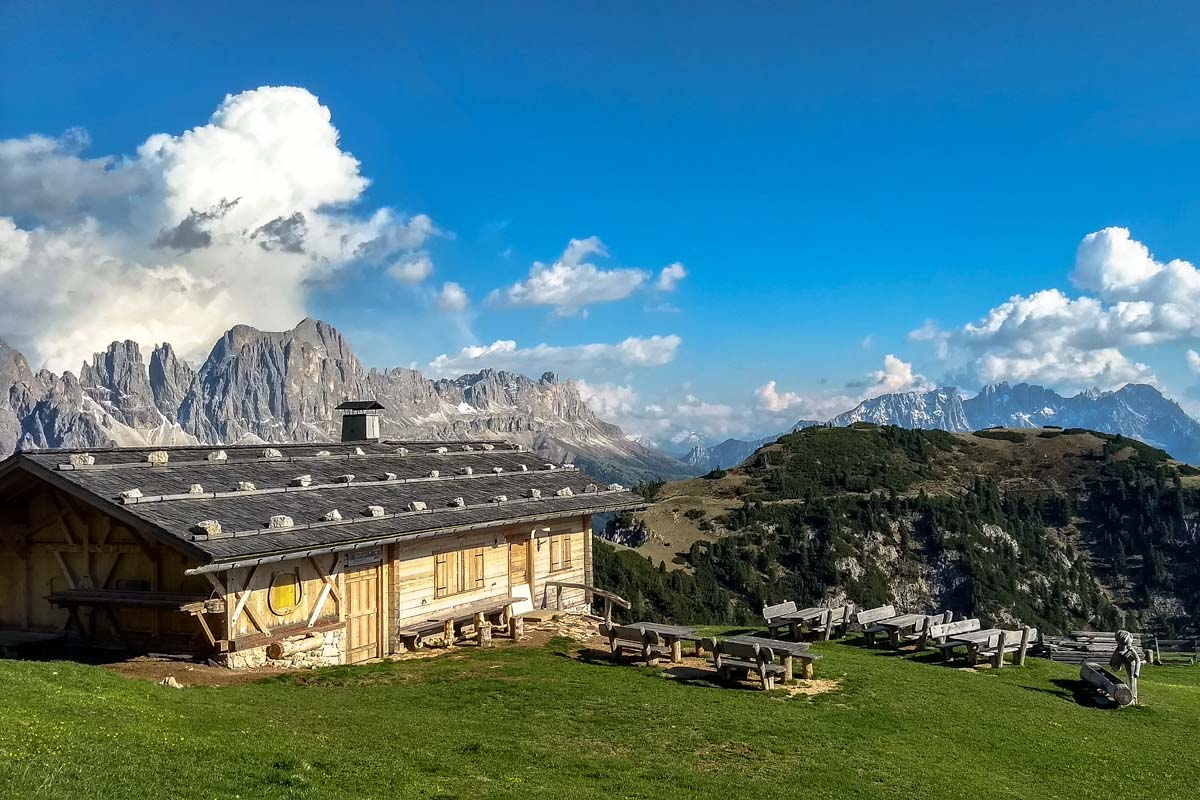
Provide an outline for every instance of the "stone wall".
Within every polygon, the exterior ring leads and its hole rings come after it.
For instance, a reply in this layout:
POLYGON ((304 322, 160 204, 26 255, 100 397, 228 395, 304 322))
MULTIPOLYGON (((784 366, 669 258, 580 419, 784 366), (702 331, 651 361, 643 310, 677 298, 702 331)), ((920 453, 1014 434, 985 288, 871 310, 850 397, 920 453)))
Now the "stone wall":
MULTIPOLYGON (((342 664, 346 632, 342 629, 338 629, 314 634, 314 636, 323 638, 322 646, 303 652, 299 652, 280 659, 268 659, 266 646, 228 653, 225 657, 225 665, 232 669, 251 669, 264 667, 305 669, 342 664)), ((288 637, 288 640, 299 640, 306 637, 288 637)))

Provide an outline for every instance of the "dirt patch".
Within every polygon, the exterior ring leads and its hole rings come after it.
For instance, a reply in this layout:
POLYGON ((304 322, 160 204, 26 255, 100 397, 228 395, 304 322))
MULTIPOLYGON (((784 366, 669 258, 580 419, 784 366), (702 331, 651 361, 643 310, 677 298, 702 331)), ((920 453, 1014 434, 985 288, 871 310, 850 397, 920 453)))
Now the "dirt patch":
POLYGON ((105 669, 125 677, 157 683, 173 677, 182 687, 195 686, 222 686, 242 684, 285 673, 287 670, 275 669, 235 670, 176 660, 141 656, 122 661, 103 665, 105 669))
POLYGON ((799 695, 811 698, 818 695, 834 692, 840 688, 840 681, 836 680, 810 679, 803 679, 793 685, 783 685, 779 686, 791 696, 799 695))

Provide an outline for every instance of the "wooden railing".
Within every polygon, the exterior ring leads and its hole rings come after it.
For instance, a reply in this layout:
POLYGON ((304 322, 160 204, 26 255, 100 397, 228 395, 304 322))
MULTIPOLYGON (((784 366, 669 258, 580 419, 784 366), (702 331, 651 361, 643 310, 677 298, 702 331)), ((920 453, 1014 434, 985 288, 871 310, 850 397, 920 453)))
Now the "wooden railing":
POLYGON ((546 587, 556 587, 556 609, 562 611, 562 597, 564 589, 579 589, 584 591, 592 598, 598 597, 604 599, 604 618, 607 625, 612 623, 612 609, 614 605, 624 609, 631 609, 631 603, 618 595, 586 584, 557 581, 546 581, 546 587))

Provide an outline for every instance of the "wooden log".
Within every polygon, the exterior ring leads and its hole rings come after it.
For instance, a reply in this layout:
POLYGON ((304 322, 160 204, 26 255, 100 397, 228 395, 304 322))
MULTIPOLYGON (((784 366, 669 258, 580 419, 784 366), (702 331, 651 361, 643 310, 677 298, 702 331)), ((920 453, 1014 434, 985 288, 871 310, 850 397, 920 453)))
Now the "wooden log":
POLYGON ((1101 665, 1091 662, 1083 662, 1080 666, 1080 679, 1098 689, 1122 707, 1131 705, 1135 700, 1131 689, 1114 675, 1106 670, 1101 665))
POLYGON ((824 628, 822 632, 822 641, 829 641, 831 636, 833 625, 833 613, 832 609, 828 609, 823 613, 822 621, 824 628))
POLYGON ((273 642, 267 646, 266 654, 268 658, 276 660, 300 653, 313 651, 322 647, 324 643, 324 637, 319 634, 306 637, 273 642))
POLYGON ((814 674, 814 666, 813 661, 809 659, 802 660, 802 677, 807 680, 812 679, 814 674))
POLYGON ((511 619, 510 628, 511 636, 514 641, 518 641, 524 637, 524 618, 520 615, 516 615, 511 619))
POLYGON ((996 669, 1001 669, 1004 665, 1004 658, 1007 634, 1006 630, 1002 630, 998 633, 997 646, 996 651, 992 658, 992 666, 996 669))
POLYGON ((1022 635, 1019 649, 1014 657, 1014 664, 1018 666, 1025 666, 1027 651, 1030 643, 1031 633, 1031 628, 1026 625, 1022 627, 1022 635))

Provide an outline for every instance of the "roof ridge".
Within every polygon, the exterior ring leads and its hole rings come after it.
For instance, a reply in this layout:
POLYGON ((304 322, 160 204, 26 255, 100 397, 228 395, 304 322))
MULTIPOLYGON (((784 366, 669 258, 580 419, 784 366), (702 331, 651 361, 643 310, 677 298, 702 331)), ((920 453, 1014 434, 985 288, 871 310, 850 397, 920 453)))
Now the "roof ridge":
MULTIPOLYGON (((451 505, 415 510, 388 513, 372 516, 365 515, 333 520, 294 524, 290 526, 277 528, 265 527, 241 530, 214 535, 193 533, 193 540, 218 540, 270 534, 282 534, 294 531, 356 524, 375 521, 424 515, 430 515, 498 506, 523 505, 539 503, 548 500, 559 499, 554 494, 535 497, 526 497, 462 505, 451 505)), ((583 496, 598 496, 616 494, 629 491, 623 488, 617 489, 606 489, 587 493, 583 496)))
POLYGON ((330 489, 424 483, 437 483, 468 479, 505 477, 562 471, 576 473, 580 471, 573 465, 562 465, 550 470, 515 470, 496 473, 490 471, 478 473, 430 476, 376 480, 348 481, 297 486, 270 487, 259 489, 188 493, 141 496, 121 496, 115 501, 124 506, 190 500, 206 500, 236 497, 253 497, 271 494, 290 493, 330 489))
MULTIPOLYGON (((381 452, 337 453, 291 456, 264 456, 256 458, 230 459, 232 458, 194 460, 157 463, 146 461, 109 463, 105 464, 83 464, 59 463, 54 466, 58 471, 98 471, 126 469, 153 468, 163 470, 178 466, 227 466, 232 464, 280 463, 315 461, 360 460, 374 458, 394 457, 398 455, 419 457, 425 456, 478 455, 484 453, 533 453, 529 451, 517 449, 497 450, 448 450, 443 453, 436 450, 426 452, 414 453, 381 452)), ((210 452, 223 452, 225 448, 213 448, 210 452)), ((80 451, 81 455, 104 450, 80 451)))

